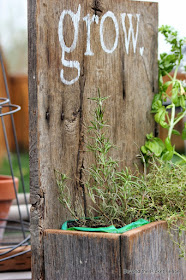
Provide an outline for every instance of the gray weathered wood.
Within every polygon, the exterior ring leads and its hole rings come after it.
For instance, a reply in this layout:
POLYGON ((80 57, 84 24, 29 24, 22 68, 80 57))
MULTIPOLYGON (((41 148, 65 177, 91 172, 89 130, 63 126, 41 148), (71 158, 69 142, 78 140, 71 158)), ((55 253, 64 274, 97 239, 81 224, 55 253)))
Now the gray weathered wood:
MULTIPOLYGON (((186 261, 182 258, 179 257, 180 252, 178 246, 173 243, 169 233, 168 234, 167 226, 166 222, 162 221, 163 222, 157 222, 146 225, 134 230, 126 232, 125 234, 121 235, 121 256, 122 263, 121 263, 123 279, 126 280, 165 280, 169 279, 174 280, 182 280, 186 279, 186 261)), ((172 232, 173 238, 176 242, 181 242, 182 240, 184 245, 186 241, 186 236, 185 234, 179 237, 179 233, 175 231, 176 232, 172 232)))
MULTIPOLYGON (((106 279, 115 280, 165 280, 169 279, 174 280, 185 280, 186 271, 185 260, 179 257, 179 252, 178 247, 173 243, 167 230, 166 222, 161 221, 149 224, 122 234, 85 233, 74 231, 70 232, 57 230, 46 230, 44 239, 45 273, 45 279, 66 280, 85 280, 83 279, 96 280, 106 279)), ((178 232, 174 232, 174 237, 177 242, 178 239, 178 232)), ((186 241, 185 234, 180 240, 186 241)))
POLYGON ((49 280, 53 279, 58 280, 85 280, 89 279, 96 280, 106 280, 121 279, 120 260, 120 248, 119 235, 114 234, 94 233, 71 232, 67 231, 46 230, 44 240, 44 250, 45 272, 45 279, 49 280))
MULTIPOLYGON (((111 96, 106 105, 106 117, 110 126, 110 140, 119 147, 111 155, 120 160, 120 167, 128 166, 132 167, 134 163, 138 163, 136 156, 139 151, 139 147, 144 143, 145 135, 155 129, 153 118, 150 114, 150 109, 153 93, 157 91, 157 40, 158 14, 157 3, 148 3, 118 0, 96 1, 89 0, 83 1, 32 0, 28 1, 29 27, 29 69, 30 145, 31 209, 32 256, 33 272, 33 279, 43 279, 43 249, 42 232, 47 228, 59 228, 62 222, 67 218, 67 214, 58 201, 58 192, 55 180, 55 168, 72 178, 70 187, 72 194, 72 198, 74 202, 79 198, 80 203, 84 208, 84 186, 79 182, 82 177, 82 168, 86 168, 92 161, 92 155, 85 153, 87 137, 85 125, 89 124, 93 103, 87 98, 96 96, 98 87, 103 96, 111 96), (77 74, 77 70, 63 66, 61 62, 62 50, 59 42, 58 33, 59 21, 62 11, 68 9, 77 14, 79 3, 81 8, 77 46, 72 53, 65 53, 66 60, 78 61, 80 65, 80 76, 78 81, 71 85, 65 85, 60 78, 60 72, 63 68, 65 78, 71 81, 77 74), (118 46, 113 53, 106 53, 100 45, 100 21, 107 11, 113 12, 117 20, 119 28, 118 46), (137 14, 140 14, 139 34, 135 54, 132 45, 132 38, 130 43, 129 54, 127 54, 121 20, 121 13, 133 14, 134 33, 136 30, 137 14), (86 25, 82 18, 88 14, 99 16, 99 23, 94 22, 91 26, 91 49, 94 53, 93 57, 84 55, 87 45, 86 25)), ((106 19, 103 30, 105 46, 109 49, 113 48, 116 32, 112 19, 106 19)), ((74 28, 70 16, 66 16, 64 23, 64 34, 66 46, 71 46, 74 38, 74 28)), ((129 31, 129 19, 126 15, 126 27, 129 31)))
POLYGON ((31 212, 31 224, 30 229, 34 242, 32 242, 32 254, 33 256, 32 261, 33 275, 33 279, 43 279, 44 264, 43 263, 43 247, 42 240, 43 216, 44 212, 40 209, 43 209, 44 199, 42 189, 40 189, 40 174, 38 144, 39 146, 38 135, 38 103, 37 94, 38 96, 37 83, 38 79, 37 74, 37 48, 36 15, 36 0, 28 1, 28 43, 29 57, 28 61, 29 77, 28 83, 29 81, 29 151, 30 173, 30 191, 32 207, 31 212), (40 260, 38 263, 38 259, 40 260))

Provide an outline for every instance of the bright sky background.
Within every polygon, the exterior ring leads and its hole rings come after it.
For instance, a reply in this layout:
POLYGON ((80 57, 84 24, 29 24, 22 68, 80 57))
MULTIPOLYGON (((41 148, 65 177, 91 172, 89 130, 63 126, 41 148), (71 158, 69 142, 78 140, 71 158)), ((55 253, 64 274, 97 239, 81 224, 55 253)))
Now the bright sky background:
MULTIPOLYGON (((12 44, 11 39, 13 38, 15 39, 17 32, 22 31, 20 32, 26 31, 27 27, 27 0, 0 0, 0 44, 8 48, 12 44)), ((186 0, 157 0, 148 2, 159 2, 159 26, 164 24, 173 26, 177 30, 179 31, 181 37, 186 37, 186 0)), ((159 53, 167 51, 167 46, 164 41, 160 36, 159 41, 159 53)), ((25 40, 24 44, 27 40, 27 37, 22 39, 25 40)), ((138 0, 141 1, 148 1, 146 0, 138 0)))
MULTIPOLYGON (((147 0, 143 0, 144 1, 149 2, 158 2, 159 4, 159 26, 164 25, 169 25, 179 32, 181 38, 182 37, 186 37, 186 0, 156 0, 152 1, 147 0)), ((159 53, 160 53, 164 52, 167 48, 167 44, 166 44, 161 36, 159 36, 159 53)), ((137 1, 143 1, 139 0, 137 1)))
POLYGON ((9 44, 11 39, 12 31, 14 30, 27 29, 27 0, 0 0, 0 40, 3 45, 6 43, 9 44))

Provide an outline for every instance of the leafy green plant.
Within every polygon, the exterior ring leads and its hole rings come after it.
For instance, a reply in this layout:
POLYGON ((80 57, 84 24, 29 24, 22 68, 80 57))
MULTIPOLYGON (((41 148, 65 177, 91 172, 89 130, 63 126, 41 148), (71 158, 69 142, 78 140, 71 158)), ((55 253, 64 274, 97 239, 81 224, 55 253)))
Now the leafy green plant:
POLYGON ((141 147, 141 150, 147 161, 152 154, 161 158, 166 161, 172 159, 173 155, 179 156, 180 163, 186 163, 186 156, 182 155, 175 151, 175 147, 172 145, 171 138, 173 134, 180 135, 184 141, 186 138, 186 123, 184 124, 184 128, 182 132, 182 136, 175 128, 175 125, 183 119, 186 114, 186 88, 184 84, 181 80, 177 79, 178 70, 180 66, 181 62, 183 58, 182 49, 183 45, 186 41, 186 39, 178 39, 178 33, 168 26, 162 26, 159 30, 164 36, 167 43, 171 44, 171 54, 164 53, 160 55, 159 66, 159 93, 155 94, 152 104, 152 113, 155 114, 154 117, 155 121, 163 128, 167 129, 167 136, 164 142, 158 137, 154 137, 152 133, 146 136, 147 139, 144 146, 141 147), (163 82, 163 77, 167 75, 171 81, 163 82), (181 112, 176 115, 176 107, 181 107, 181 112), (171 85, 171 92, 167 95, 167 90, 171 85), (170 103, 167 107, 162 102, 166 102, 170 103), (173 78, 169 73, 174 70, 173 78), (169 115, 169 110, 170 112, 170 118, 169 115))
MULTIPOLYGON (((182 234, 186 229, 186 219, 184 215, 186 206, 186 185, 185 181, 186 175, 186 165, 178 165, 171 162, 166 162, 161 159, 152 157, 149 163, 149 173, 141 174, 137 168, 135 174, 131 173, 129 169, 122 170, 118 170, 118 162, 111 157, 109 152, 115 147, 110 141, 107 135, 109 126, 104 119, 104 114, 105 110, 104 103, 107 98, 103 97, 98 92, 98 97, 91 99, 95 101, 96 106, 91 124, 88 128, 90 140, 87 146, 89 152, 93 153, 95 161, 88 169, 84 170, 85 174, 85 179, 83 183, 87 190, 87 194, 91 202, 87 207, 88 217, 88 226, 105 225, 109 225, 113 224, 118 228, 142 218, 149 221, 166 220, 168 223, 169 231, 177 229, 182 234), (100 218, 97 219, 93 218, 96 216, 100 218)), ((71 196, 68 187, 68 180, 71 180, 64 174, 58 173, 59 198, 61 203, 69 210, 70 215, 74 217, 79 225, 83 226, 87 226, 87 221, 82 208, 78 213, 71 200, 71 196)), ((184 248, 182 244, 178 242, 183 257, 184 255, 184 248)))

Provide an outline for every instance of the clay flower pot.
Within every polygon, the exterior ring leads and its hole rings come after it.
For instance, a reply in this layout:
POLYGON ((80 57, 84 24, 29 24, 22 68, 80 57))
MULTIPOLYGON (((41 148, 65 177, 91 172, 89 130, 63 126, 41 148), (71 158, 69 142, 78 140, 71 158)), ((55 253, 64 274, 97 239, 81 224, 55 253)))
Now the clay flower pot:
MULTIPOLYGON (((0 175, 0 219, 6 219, 8 218, 8 215, 10 207, 12 203, 12 200, 16 197, 14 188, 13 181, 11 176, 8 176, 0 175)), ((6 225, 6 221, 2 221, 0 220, 0 227, 3 227, 1 228, 0 229, 0 240, 2 239, 4 231, 6 225)), ((18 191, 18 178, 15 177, 15 182, 16 188, 18 191)))

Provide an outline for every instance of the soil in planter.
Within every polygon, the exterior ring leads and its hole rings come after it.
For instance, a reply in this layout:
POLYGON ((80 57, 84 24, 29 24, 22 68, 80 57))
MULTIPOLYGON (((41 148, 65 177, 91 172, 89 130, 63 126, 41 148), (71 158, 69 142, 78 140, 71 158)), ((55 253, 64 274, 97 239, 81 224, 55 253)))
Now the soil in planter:
POLYGON ((94 221, 90 219, 86 219, 86 220, 69 221, 67 222, 67 226, 68 228, 75 227, 87 227, 92 228, 107 227, 111 225, 107 224, 103 224, 99 223, 99 219, 96 220, 98 221, 94 221))

